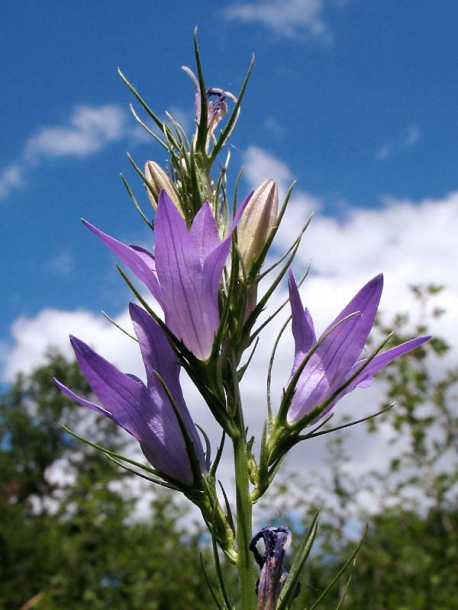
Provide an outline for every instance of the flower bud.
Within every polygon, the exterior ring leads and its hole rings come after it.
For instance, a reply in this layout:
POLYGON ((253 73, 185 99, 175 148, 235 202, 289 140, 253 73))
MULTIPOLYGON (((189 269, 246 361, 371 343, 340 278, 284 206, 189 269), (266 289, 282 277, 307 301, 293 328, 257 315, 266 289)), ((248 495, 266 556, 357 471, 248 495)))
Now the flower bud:
POLYGON ((146 187, 147 193, 153 207, 156 211, 157 208, 159 192, 164 189, 181 214, 181 206, 179 202, 179 198, 175 187, 167 174, 158 164, 153 161, 148 161, 145 166, 145 176, 149 183, 146 187))
POLYGON ((269 236, 277 217, 278 199, 278 190, 274 180, 268 179, 261 184, 254 192, 243 213, 239 222, 238 229, 238 249, 244 265, 246 273, 249 273, 254 261, 260 254, 269 236))

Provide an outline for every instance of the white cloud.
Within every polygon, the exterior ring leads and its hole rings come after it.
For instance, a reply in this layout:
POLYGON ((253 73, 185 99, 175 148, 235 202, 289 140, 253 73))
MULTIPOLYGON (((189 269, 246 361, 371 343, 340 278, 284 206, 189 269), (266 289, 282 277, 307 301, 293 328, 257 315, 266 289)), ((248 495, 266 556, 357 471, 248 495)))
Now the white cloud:
POLYGON ((284 129, 280 122, 276 119, 273 117, 267 117, 267 118, 264 122, 264 128, 269 132, 275 135, 279 135, 284 133, 284 129))
POLYGON ((421 133, 420 128, 416 124, 407 125, 407 128, 403 129, 399 135, 390 142, 385 143, 377 150, 376 155, 377 158, 384 160, 390 157, 394 154, 404 149, 410 148, 417 145, 420 141, 421 133))
MULTIPOLYGON (((284 198, 293 181, 293 176, 291 171, 286 164, 274 156, 262 149, 256 146, 250 146, 245 152, 243 156, 244 178, 248 185, 249 189, 254 189, 259 186, 261 182, 269 178, 275 179, 279 189, 280 200, 284 198)), ((307 192, 294 190, 295 194, 293 197, 296 201, 296 205, 290 205, 289 210, 291 223, 300 222, 296 227, 300 227, 303 223, 304 216, 308 217, 313 212, 318 212, 321 208, 321 202, 317 197, 307 192)))
POLYGON ((20 158, 0 171, 0 200, 5 199, 14 191, 26 187, 26 181, 32 170, 50 159, 67 158, 83 158, 101 151, 112 143, 128 138, 137 141, 144 141, 145 133, 135 122, 126 110, 116 104, 106 104, 101 106, 81 105, 76 105, 72 110, 67 121, 60 125, 46 126, 39 129, 25 141, 20 158))
POLYGON ((3 169, 0 173, 0 201, 7 198, 12 191, 23 188, 24 182, 23 170, 19 163, 13 163, 3 169))
POLYGON ((420 131, 418 126, 413 124, 414 125, 409 125, 404 136, 402 143, 403 147, 409 147, 413 146, 417 144, 420 138, 420 131))
MULTIPOLYGON (((87 311, 79 310, 71 312, 47 308, 38 313, 35 317, 19 317, 12 326, 8 345, 3 345, 2 353, 7 354, 2 377, 5 380, 11 381, 18 371, 31 372, 38 364, 43 362, 47 347, 52 346, 57 348, 69 357, 73 355, 69 341, 69 333, 79 337, 102 352, 113 361, 122 364, 138 361, 136 343, 128 338, 108 322, 100 315, 95 315, 87 311), (118 353, 122 353, 122 363, 118 357, 118 353)), ((126 312, 115 320, 124 328, 130 328, 130 322, 126 312)))
POLYGON ((45 127, 41 129, 26 142, 24 158, 39 161, 47 157, 86 156, 96 153, 109 143, 125 137, 129 130, 128 116, 125 110, 116 105, 105 105, 96 107, 87 105, 79 105, 74 107, 66 125, 45 127))
POLYGON ((277 36, 295 39, 310 38, 317 39, 328 43, 333 39, 329 28, 324 19, 323 14, 328 6, 345 4, 345 2, 334 2, 327 0, 270 0, 266 2, 258 3, 253 2, 233 4, 226 9, 224 13, 227 18, 246 23, 256 23, 264 26, 277 36))
MULTIPOLYGON (((382 207, 365 209, 350 208, 343 223, 334 218, 316 216, 304 239, 304 247, 298 255, 303 264, 312 256, 314 271, 324 277, 333 277, 361 279, 381 271, 385 271, 389 283, 396 282, 397 286, 421 282, 432 282, 444 284, 453 291, 458 291, 458 278, 450 273, 450 261, 458 260, 458 246, 454 229, 458 225, 458 191, 438 200, 427 199, 417 202, 386 197, 382 207)), ((285 246, 288 242, 288 225, 284 225, 278 238, 285 246)), ((293 210, 302 204, 294 198, 290 204, 293 210)), ((292 232, 295 225, 289 227, 292 232)))
POLYGON ((293 179, 292 174, 289 168, 286 164, 264 150, 255 146, 250 146, 243 155, 244 177, 251 188, 256 188, 264 179, 273 177, 279 184, 291 183, 293 179))
POLYGON ((387 145, 383 145, 376 153, 376 157, 383 160, 388 158, 391 156, 392 150, 391 146, 387 145))
POLYGON ((58 254, 51 260, 46 265, 47 270, 55 275, 63 277, 70 275, 74 269, 75 265, 74 259, 70 253, 66 251, 63 251, 58 254))

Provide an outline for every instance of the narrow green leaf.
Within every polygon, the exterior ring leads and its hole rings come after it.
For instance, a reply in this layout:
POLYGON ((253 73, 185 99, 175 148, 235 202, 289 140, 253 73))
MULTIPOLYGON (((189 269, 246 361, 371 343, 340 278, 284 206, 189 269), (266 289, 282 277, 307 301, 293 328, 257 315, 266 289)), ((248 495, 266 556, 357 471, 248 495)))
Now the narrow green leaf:
POLYGON ((349 559, 345 563, 341 569, 331 581, 327 587, 314 603, 313 605, 304 610, 314 610, 322 600, 337 582, 340 577, 346 570, 356 557, 360 549, 364 542, 365 538, 367 534, 367 526, 365 532, 361 540, 349 559))
POLYGON ((300 545, 297 553, 295 557, 287 578, 282 588, 277 604, 276 610, 286 610, 289 606, 293 599, 295 590, 300 576, 301 571, 309 555, 316 536, 318 524, 318 512, 314 518, 308 532, 304 537, 300 545))

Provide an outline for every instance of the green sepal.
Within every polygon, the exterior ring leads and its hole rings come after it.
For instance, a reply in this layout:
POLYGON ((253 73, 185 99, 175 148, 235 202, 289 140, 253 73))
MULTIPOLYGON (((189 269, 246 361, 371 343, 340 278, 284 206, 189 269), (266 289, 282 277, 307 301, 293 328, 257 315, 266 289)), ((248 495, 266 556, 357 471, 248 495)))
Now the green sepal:
POLYGON ((209 470, 209 474, 211 477, 215 477, 217 469, 221 459, 224 446, 225 443, 226 433, 223 431, 220 444, 218 448, 214 459, 209 470))
POLYGON ((204 439, 205 443, 205 453, 206 459, 205 459, 207 471, 210 471, 211 463, 211 443, 209 437, 205 431, 200 425, 196 424, 195 423, 196 428, 200 431, 204 439))
POLYGON ((137 475, 150 481, 177 491, 183 491, 182 483, 176 484, 170 478, 166 477, 159 471, 150 466, 147 466, 130 458, 121 455, 115 452, 90 441, 71 430, 64 425, 62 425, 63 429, 69 434, 78 440, 105 454, 110 459, 127 470, 137 475), (140 473, 138 473, 122 464, 122 461, 134 466, 137 468, 162 479, 166 479, 168 481, 160 481, 147 476, 144 476, 140 473))
POLYGON ((194 477, 194 482, 197 483, 201 480, 203 475, 197 456, 193 439, 191 438, 187 427, 169 389, 161 375, 156 371, 154 371, 168 397, 170 403, 177 419, 185 444, 187 454, 191 465, 191 469, 194 477))
POLYGON ((209 589, 213 599, 216 605, 217 610, 226 610, 226 605, 222 606, 214 590, 213 586, 207 573, 203 559, 203 556, 201 552, 200 554, 200 560, 201 568, 203 572, 206 583, 209 589))
POLYGON ((219 481, 218 481, 222 494, 223 494, 224 502, 226 509, 226 515, 228 523, 233 532, 234 530, 235 532, 235 523, 233 517, 232 510, 228 497, 224 488, 221 482, 219 481))
POLYGON ((194 31, 194 48, 196 64, 198 73, 197 76, 199 85, 200 101, 200 120, 197 128, 196 149, 206 156, 205 152, 208 132, 208 102, 205 82, 202 64, 198 45, 197 32, 197 26, 194 31))
POLYGON ((225 584, 219 556, 218 546, 218 542, 215 533, 211 530, 212 538, 212 547, 215 567, 217 575, 219 587, 220 594, 223 599, 224 607, 223 605, 224 610, 232 610, 233 608, 228 595, 225 584))
POLYGON ((142 210, 136 198, 133 193, 133 192, 124 176, 121 173, 120 176, 127 191, 135 207, 142 218, 151 230, 154 230, 154 223, 148 219, 142 210))
MULTIPOLYGON (((167 125, 162 121, 159 118, 154 112, 142 98, 133 86, 127 79, 118 67, 118 73, 121 78, 126 85, 150 117, 159 128, 161 132, 170 131, 167 125)), ((162 145, 167 151, 168 149, 167 145, 158 137, 152 132, 151 133, 158 143, 162 145)))
POLYGON ((102 310, 101 312, 104 317, 120 331, 131 339, 138 343, 139 343, 137 337, 130 333, 119 324, 104 311, 102 310))

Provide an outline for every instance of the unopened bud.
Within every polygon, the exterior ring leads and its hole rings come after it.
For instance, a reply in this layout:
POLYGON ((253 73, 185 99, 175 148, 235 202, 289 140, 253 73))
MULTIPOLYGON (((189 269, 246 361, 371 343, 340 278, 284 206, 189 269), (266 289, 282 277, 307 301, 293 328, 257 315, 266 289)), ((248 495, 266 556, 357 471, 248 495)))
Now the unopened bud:
POLYGON ((277 217, 278 201, 278 190, 274 180, 269 179, 265 181, 255 190, 242 215, 238 225, 238 249, 244 265, 246 273, 249 273, 254 261, 260 255, 274 225, 277 217))
POLYGON ((179 202, 179 198, 175 187, 167 174, 158 164, 153 161, 147 161, 145 168, 145 176, 149 184, 146 186, 147 194, 154 209, 157 210, 158 198, 159 192, 164 189, 175 204, 181 214, 181 206, 179 202))

